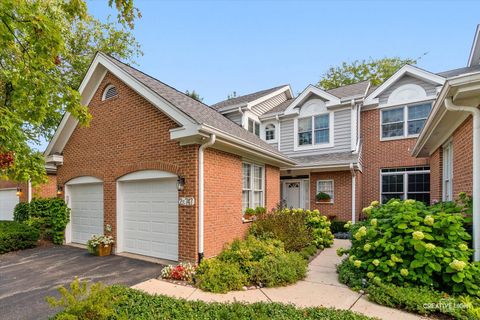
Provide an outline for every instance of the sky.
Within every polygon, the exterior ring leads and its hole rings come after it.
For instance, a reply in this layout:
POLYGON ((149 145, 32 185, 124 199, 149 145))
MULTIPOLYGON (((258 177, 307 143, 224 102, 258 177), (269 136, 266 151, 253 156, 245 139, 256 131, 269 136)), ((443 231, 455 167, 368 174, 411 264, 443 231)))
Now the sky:
MULTIPOLYGON (((412 1, 405 2, 381 1, 220 1, 149 1, 135 0, 135 6, 141 10, 142 18, 137 20, 133 33, 145 54, 136 60, 140 70, 182 91, 195 90, 203 97, 205 103, 210 104, 223 100, 234 91, 240 95, 284 84, 291 84, 294 94, 300 93, 308 84, 315 84, 329 67, 338 65, 345 61, 396 56, 412 58, 421 57, 418 66, 433 72, 437 72, 466 66, 476 26, 480 21, 480 2, 412 1)), ((108 7, 107 1, 87 1, 90 13, 100 20, 105 20, 110 14, 115 20, 116 12, 108 7)))

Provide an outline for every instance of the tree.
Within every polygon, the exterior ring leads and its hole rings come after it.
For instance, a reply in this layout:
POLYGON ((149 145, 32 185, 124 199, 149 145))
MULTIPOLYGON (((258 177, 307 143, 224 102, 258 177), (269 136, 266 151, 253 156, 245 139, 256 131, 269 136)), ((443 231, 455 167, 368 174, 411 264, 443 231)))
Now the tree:
POLYGON ((34 184, 46 179, 43 155, 30 146, 43 139, 50 139, 64 112, 68 111, 83 125, 88 125, 90 118, 87 106, 81 104, 78 86, 97 49, 128 61, 141 54, 138 44, 128 30, 133 25, 134 11, 131 0, 119 0, 114 2, 119 11, 120 24, 118 30, 112 22, 102 23, 88 14, 84 0, 59 0, 45 1, 1 0, 0 5, 0 71, 0 178, 21 181, 31 180, 34 184))
POLYGON ((188 96, 200 102, 203 102, 204 98, 199 95, 195 90, 192 90, 191 93, 188 89, 187 91, 186 89, 185 94, 188 96))
POLYGON ((350 63, 344 62, 339 66, 329 68, 327 72, 323 74, 317 85, 323 89, 327 90, 350 84, 356 83, 361 81, 370 80, 373 86, 377 86, 382 83, 402 67, 407 64, 415 65, 419 59, 417 59, 393 57, 394 58, 389 58, 362 60, 356 60, 350 63))

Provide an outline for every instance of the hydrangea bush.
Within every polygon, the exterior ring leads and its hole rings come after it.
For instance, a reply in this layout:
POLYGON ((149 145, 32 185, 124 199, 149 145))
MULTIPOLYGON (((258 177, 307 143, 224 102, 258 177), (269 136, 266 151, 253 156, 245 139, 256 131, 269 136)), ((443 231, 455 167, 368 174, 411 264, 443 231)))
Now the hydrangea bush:
POLYGON ((188 282, 192 282, 196 271, 196 266, 190 263, 186 262, 182 262, 177 265, 169 265, 164 267, 161 272, 161 277, 165 279, 185 281, 188 282))
POLYGON ((476 296, 480 296, 480 265, 471 262, 472 252, 468 245, 471 238, 464 228, 464 216, 460 207, 455 210, 450 205, 447 213, 445 207, 440 205, 428 207, 424 203, 413 200, 400 201, 392 199, 387 204, 381 205, 376 201, 363 210, 368 219, 353 225, 352 230, 352 247, 348 250, 338 250, 339 255, 348 254, 349 258, 343 262, 353 265, 363 277, 375 283, 384 282, 402 285, 428 286, 433 288, 452 293, 466 293, 476 296))

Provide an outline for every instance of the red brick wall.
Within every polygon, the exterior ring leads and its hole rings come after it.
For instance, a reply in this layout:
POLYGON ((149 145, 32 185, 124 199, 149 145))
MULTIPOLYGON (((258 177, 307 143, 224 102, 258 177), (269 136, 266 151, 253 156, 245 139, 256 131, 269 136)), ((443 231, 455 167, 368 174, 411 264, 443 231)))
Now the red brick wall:
POLYGON ((452 144, 453 152, 453 195, 456 199, 459 193, 464 192, 471 195, 472 194, 473 162, 473 119, 470 115, 457 129, 453 134, 452 144))
POLYGON ((430 175, 431 197, 431 203, 442 202, 442 172, 443 168, 442 155, 442 148, 438 148, 430 157, 430 175))
MULTIPOLYGON (((198 146, 194 145, 181 147, 177 142, 170 140, 170 130, 178 125, 109 72, 100 85, 89 106, 92 115, 92 119, 89 127, 77 127, 73 133, 64 150, 64 165, 59 167, 57 176, 59 184, 63 184, 73 178, 81 176, 93 176, 104 180, 104 223, 112 226, 112 235, 116 238, 116 179, 128 173, 141 170, 152 169, 167 171, 184 176, 186 181, 184 191, 178 193, 180 197, 197 197, 197 162, 198 146), (101 101, 101 96, 104 88, 111 83, 117 87, 118 96, 106 101, 101 101)), ((179 206, 179 260, 196 260, 197 250, 196 242, 197 234, 197 206, 179 206)))
POLYGON ((335 172, 312 172, 310 175, 310 210, 318 209, 321 214, 328 216, 336 216, 335 219, 345 221, 351 220, 351 216, 352 208, 351 204, 352 178, 350 171, 339 171, 335 172), (334 180, 334 203, 320 203, 316 201, 317 187, 317 180, 334 180))
POLYGON ((280 172, 279 168, 267 165, 265 167, 265 189, 266 193, 265 196, 265 206, 268 212, 269 211, 276 208, 280 201, 280 172))
POLYGON ((32 197, 35 198, 52 198, 57 196, 57 179, 56 175, 48 175, 48 182, 35 187, 32 187, 32 197))
POLYGON ((363 168, 362 191, 362 206, 365 207, 375 200, 380 200, 380 169, 385 168, 405 167, 414 166, 421 166, 429 164, 429 158, 415 158, 411 156, 411 152, 416 142, 415 138, 404 139, 385 141, 380 140, 380 109, 374 109, 361 112, 361 132, 363 139, 362 151, 363 153, 363 168))

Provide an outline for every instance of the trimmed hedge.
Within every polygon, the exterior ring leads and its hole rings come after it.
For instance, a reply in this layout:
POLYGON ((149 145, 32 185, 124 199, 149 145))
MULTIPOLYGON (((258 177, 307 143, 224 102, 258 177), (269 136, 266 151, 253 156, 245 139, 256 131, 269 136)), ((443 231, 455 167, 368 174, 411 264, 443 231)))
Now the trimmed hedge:
POLYGON ((24 224, 13 221, 0 221, 0 254, 12 251, 29 248, 35 247, 37 242, 39 238, 39 232, 34 228, 24 224))

